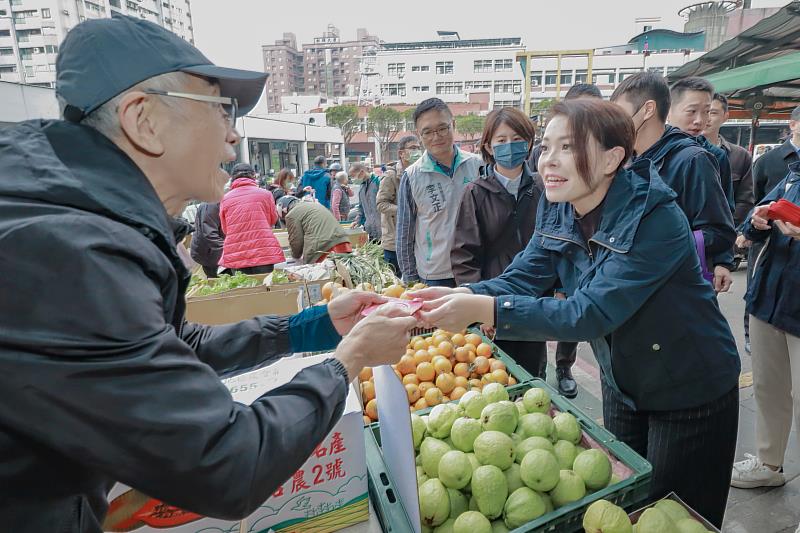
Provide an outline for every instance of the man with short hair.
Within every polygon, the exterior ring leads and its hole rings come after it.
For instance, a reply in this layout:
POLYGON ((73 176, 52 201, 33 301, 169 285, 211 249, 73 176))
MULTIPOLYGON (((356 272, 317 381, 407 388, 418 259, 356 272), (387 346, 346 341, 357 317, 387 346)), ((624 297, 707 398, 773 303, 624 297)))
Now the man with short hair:
POLYGON ((353 163, 349 169, 349 176, 355 183, 359 185, 359 194, 358 219, 354 221, 351 227, 363 227, 371 241, 379 242, 381 237, 381 225, 380 214, 377 207, 377 196, 380 185, 380 178, 373 173, 371 173, 363 163, 353 163))
POLYGON ((314 167, 305 171, 300 180, 297 190, 301 191, 308 187, 313 189, 315 197, 320 204, 329 209, 332 193, 332 179, 330 173, 325 167, 326 160, 325 157, 320 155, 314 159, 314 167))
POLYGON ((735 208, 734 215, 734 222, 737 227, 743 223, 747 215, 754 205, 752 170, 752 158, 748 150, 737 144, 727 141, 720 133, 720 128, 729 119, 728 99, 723 95, 715 93, 710 107, 708 124, 702 134, 713 146, 717 146, 724 150, 730 163, 732 184, 734 193, 735 208))
POLYGON ((417 132, 425 148, 425 152, 420 159, 405 170, 399 185, 397 219, 397 235, 396 244, 398 260, 404 282, 409 283, 420 281, 430 286, 456 287, 450 263, 450 253, 453 243, 456 218, 466 184, 477 178, 481 174, 483 163, 481 157, 461 150, 455 146, 453 134, 454 122, 452 113, 446 104, 438 98, 430 98, 420 103, 414 111, 413 118, 417 132))
POLYGON ((384 309, 358 322, 364 307, 386 300, 364 293, 350 293, 292 316, 266 315, 222 326, 199 325, 185 321, 185 293, 191 276, 176 251, 182 236, 172 223, 190 201, 219 202, 229 177, 221 167, 235 159, 240 138, 234 127, 235 118, 253 108, 262 94, 267 74, 217 67, 189 43, 158 25, 131 16, 81 22, 68 33, 57 54, 56 93, 66 120, 31 120, 0 130, 0 244, 5 253, 0 278, 0 387, 5 392, 0 407, 0 519, 3 531, 102 533, 110 486, 119 481, 153 498, 201 515, 233 520, 250 515, 303 464, 341 417, 351 381, 365 365, 389 364, 402 354, 416 320, 397 309, 384 309), (332 350, 341 339, 333 358, 300 371, 290 382, 259 397, 250 406, 234 402, 219 377, 263 366, 296 352, 332 350))
POLYGON ((377 198, 377 208, 381 215, 381 242, 384 252, 384 258, 392 267, 397 277, 401 275, 397 259, 396 248, 397 204, 397 193, 401 177, 407 167, 416 162, 422 155, 421 145, 417 137, 413 135, 406 135, 398 141, 398 161, 394 170, 388 170, 381 181, 377 198))
MULTIPOLYGON (((586 98, 592 98, 603 99, 602 93, 596 85, 588 83, 579 83, 570 87, 563 99, 568 100, 586 98)), ((538 172, 538 161, 542 151, 541 143, 534 146, 528 159, 528 164, 533 172, 538 172)), ((573 397, 570 392, 570 397, 573 397)))
POLYGON ((755 161, 753 169, 754 192, 755 202, 761 202, 766 195, 789 174, 789 165, 800 160, 800 106, 796 106, 791 114, 789 124, 791 135, 784 141, 782 145, 767 152, 755 161))
POLYGON ((650 158, 662 179, 677 195, 676 201, 686 215, 692 230, 701 232, 705 254, 701 256, 701 262, 709 262, 714 274, 713 283, 717 292, 726 292, 730 287, 730 265, 733 260, 733 247, 735 235, 731 210, 721 186, 718 171, 718 164, 713 155, 699 145, 693 137, 676 127, 665 125, 671 103, 670 90, 664 78, 657 73, 643 72, 629 77, 622 81, 612 95, 610 100, 621 106, 632 118, 636 131, 635 160, 650 158))

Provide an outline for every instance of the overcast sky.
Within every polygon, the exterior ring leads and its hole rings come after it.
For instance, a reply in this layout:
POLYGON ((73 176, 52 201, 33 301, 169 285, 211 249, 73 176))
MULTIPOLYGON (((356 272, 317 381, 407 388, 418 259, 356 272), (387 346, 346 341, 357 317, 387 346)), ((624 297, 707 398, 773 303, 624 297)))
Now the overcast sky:
MULTIPOLYGON (((363 27, 387 42, 437 39, 436 30, 457 30, 462 39, 494 37, 520 37, 528 49, 548 50, 574 48, 593 48, 625 43, 637 32, 636 17, 662 17, 656 26, 682 31, 684 20, 676 14, 683 7, 700 0, 496 0, 489 2, 466 0, 452 2, 445 0, 405 0, 399 3, 375 0, 192 0, 192 10, 196 45, 213 61, 226 66, 263 70, 263 62, 260 49, 262 44, 272 44, 286 32, 296 33, 299 47, 322 33, 330 22, 339 28, 343 39, 355 39, 356 28, 363 27)), ((752 0, 752 7, 780 6, 788 2, 779 0, 752 0)))

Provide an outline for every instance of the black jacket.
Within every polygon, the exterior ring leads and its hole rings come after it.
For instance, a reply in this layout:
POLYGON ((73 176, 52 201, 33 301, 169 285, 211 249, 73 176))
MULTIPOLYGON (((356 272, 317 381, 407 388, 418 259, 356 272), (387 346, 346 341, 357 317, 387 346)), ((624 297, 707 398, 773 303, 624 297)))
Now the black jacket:
POLYGON ((795 149, 790 140, 787 140, 780 146, 771 150, 755 161, 753 169, 753 175, 755 202, 761 202, 766 195, 771 192, 773 188, 789 174, 789 165, 800 160, 795 149))
POLYGON ((731 175, 733 184, 735 205, 734 218, 734 222, 737 227, 743 223, 748 213, 753 207, 754 203, 752 166, 752 157, 748 150, 741 146, 727 141, 724 137, 720 136, 720 147, 727 152, 731 170, 731 175))
POLYGON ((730 265, 733 260, 733 246, 736 238, 731 210, 720 183, 718 165, 714 156, 700 146, 694 138, 675 127, 667 127, 661 138, 644 153, 637 156, 636 160, 650 159, 664 182, 677 193, 676 202, 686 215, 692 230, 702 230, 704 238, 709 265, 730 265))
POLYGON ((457 284, 470 283, 494 278, 501 274, 517 254, 525 248, 534 232, 537 208, 543 191, 541 178, 524 165, 517 197, 511 195, 495 176, 493 167, 489 167, 487 173, 466 186, 457 217, 453 246, 451 250, 451 266, 457 284))
POLYGON ((184 293, 190 276, 179 258, 167 214, 148 180, 129 158, 105 137, 90 128, 59 121, 33 121, 0 130, 0 274, 0 432, 0 529, 7 531, 97 533, 106 510, 107 491, 116 480, 168 503, 208 516, 235 519, 248 515, 304 462, 341 416, 347 392, 347 375, 340 363, 332 361, 306 369, 288 384, 267 394, 249 406, 234 403, 218 375, 261 366, 291 352, 330 348, 338 339, 325 309, 310 310, 293 317, 264 316, 216 328, 184 322, 184 293), (324 338, 311 348, 303 339, 324 338))
POLYGON ((198 206, 195 221, 195 229, 191 244, 191 256, 196 263, 209 268, 217 268, 222 254, 225 237, 221 227, 220 216, 220 202, 211 204, 203 203, 198 206))

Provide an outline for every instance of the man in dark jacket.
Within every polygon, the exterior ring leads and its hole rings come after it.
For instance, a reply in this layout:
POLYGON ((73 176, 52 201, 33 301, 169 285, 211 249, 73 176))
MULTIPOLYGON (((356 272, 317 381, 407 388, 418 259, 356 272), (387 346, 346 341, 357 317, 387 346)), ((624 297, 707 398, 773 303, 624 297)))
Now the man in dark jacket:
POLYGON ((361 163, 353 163, 349 169, 349 175, 352 180, 359 185, 359 203, 358 208, 359 216, 357 220, 353 222, 352 227, 362 226, 367 233, 371 241, 379 242, 381 238, 381 217, 377 205, 377 196, 380 185, 380 179, 374 174, 369 172, 366 166, 361 163))
POLYGON ((297 189, 301 191, 308 186, 315 190, 315 198, 324 206, 329 209, 333 186, 331 175, 325 167, 325 156, 317 156, 314 161, 314 167, 306 171, 301 178, 297 189))
POLYGON ((800 105, 791 112, 790 127, 791 135, 782 145, 769 151, 754 162, 753 173, 755 202, 760 202, 781 181, 787 176, 789 164, 800 161, 798 154, 800 150, 800 105))
POLYGON ((29 121, 0 131, 0 245, 6 252, 0 279, 0 387, 6 393, 0 407, 0 522, 4 531, 101 533, 108 489, 118 480, 152 497, 199 514, 228 519, 244 518, 258 508, 306 459, 342 415, 350 379, 365 365, 390 363, 402 351, 416 320, 386 309, 355 324, 364 306, 376 299, 363 293, 291 316, 261 316, 238 323, 212 327, 186 323, 184 295, 190 276, 177 254, 173 220, 191 199, 219 202, 228 176, 220 167, 235 158, 239 137, 233 126, 237 107, 243 114, 252 109, 263 91, 266 74, 216 67, 190 44, 155 24, 133 17, 90 20, 73 28, 61 45, 57 63, 57 93, 66 121, 29 121), (263 366, 293 352, 332 349, 347 332, 334 357, 300 372, 292 381, 258 398, 249 406, 235 403, 218 376, 263 366))
POLYGON ((224 234, 221 229, 220 214, 220 205, 218 201, 214 203, 203 203, 198 206, 195 221, 195 228, 191 244, 191 258, 202 267, 207 278, 218 278, 218 269, 224 242, 224 234))
POLYGON ((719 293, 730 289, 735 233, 731 211, 720 183, 718 167, 715 158, 698 144, 694 138, 675 127, 664 127, 670 107, 670 94, 668 85, 662 76, 646 71, 626 78, 612 94, 611 100, 619 105, 631 115, 637 132, 635 148, 636 155, 635 160, 648 159, 652 161, 663 181, 677 193, 676 201, 686 215, 692 230, 702 231, 706 255, 710 264, 714 269, 714 287, 719 293))

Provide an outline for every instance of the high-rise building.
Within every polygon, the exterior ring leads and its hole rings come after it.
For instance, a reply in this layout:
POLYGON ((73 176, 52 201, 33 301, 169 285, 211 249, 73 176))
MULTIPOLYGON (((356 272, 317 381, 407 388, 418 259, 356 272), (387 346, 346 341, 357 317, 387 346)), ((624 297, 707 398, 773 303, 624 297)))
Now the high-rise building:
POLYGON ((326 31, 310 43, 302 44, 302 50, 298 49, 294 34, 287 33, 273 45, 266 45, 262 47, 266 72, 270 74, 266 85, 268 112, 281 112, 281 97, 296 93, 317 94, 330 99, 340 97, 357 95, 361 78, 360 65, 363 57, 373 52, 379 45, 379 39, 369 34, 366 29, 358 29, 356 39, 342 42, 339 30, 332 25, 328 25, 326 31))
POLYGON ((55 64, 59 45, 70 29, 86 19, 106 18, 116 15, 126 15, 138 17, 158 24, 175 33, 189 42, 194 43, 190 0, 34 0, 0 0, 0 80, 47 87, 55 87, 55 64))

